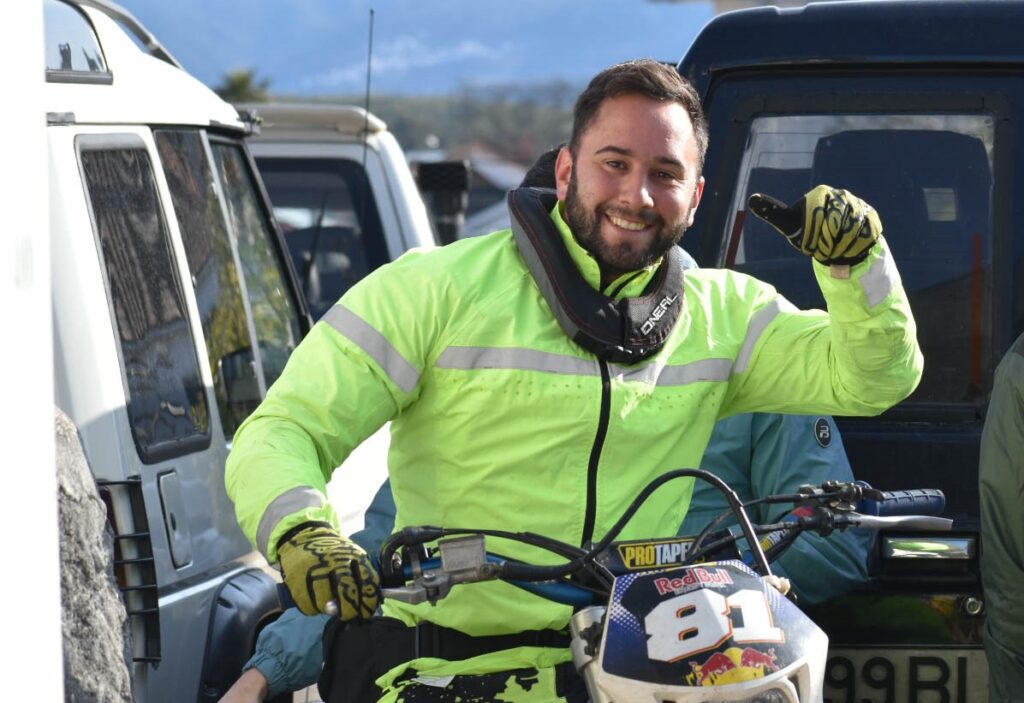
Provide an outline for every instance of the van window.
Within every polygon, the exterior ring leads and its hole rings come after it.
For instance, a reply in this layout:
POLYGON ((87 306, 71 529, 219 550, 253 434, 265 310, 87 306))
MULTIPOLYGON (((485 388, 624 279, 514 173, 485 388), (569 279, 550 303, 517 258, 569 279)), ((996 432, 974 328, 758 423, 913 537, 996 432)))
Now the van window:
POLYGON ((285 263, 277 254, 274 230, 267 212, 263 209, 247 158, 239 146, 222 142, 213 142, 211 148, 225 197, 229 223, 236 240, 259 346, 259 355, 268 388, 279 377, 291 352, 301 337, 297 305, 291 294, 284 269, 285 263))
POLYGON ((992 189, 993 177, 994 119, 985 114, 898 114, 771 115, 752 119, 727 232, 733 232, 723 263, 773 284, 799 308, 823 308, 824 302, 813 277, 807 275, 806 260, 765 222, 746 214, 746 203, 751 193, 764 192, 791 204, 817 183, 847 189, 874 206, 881 217, 884 233, 899 268, 918 326, 918 336, 926 361, 922 382, 908 403, 974 403, 988 391, 991 375, 992 264, 993 220, 992 189))
POLYGON ((198 130, 157 130, 155 140, 166 177, 184 246, 204 332, 216 399, 225 438, 230 439, 239 425, 255 408, 262 398, 256 371, 248 319, 242 295, 238 268, 202 135, 198 130))
POLYGON ((379 216, 362 164, 350 160, 267 157, 257 160, 296 272, 313 317, 318 320, 355 283, 375 269, 390 261, 379 216))
POLYGON ((76 8, 58 0, 44 0, 45 49, 47 80, 53 82, 69 81, 110 82, 111 78, 95 31, 85 15, 76 8))
POLYGON ((143 462, 151 463, 209 446, 208 413, 205 390, 200 378, 197 354, 185 308, 183 293, 176 274, 167 229, 161 214, 150 158, 143 147, 93 147, 89 139, 79 137, 78 144, 93 224, 102 252, 108 290, 120 344, 126 387, 127 411, 135 445, 143 462))

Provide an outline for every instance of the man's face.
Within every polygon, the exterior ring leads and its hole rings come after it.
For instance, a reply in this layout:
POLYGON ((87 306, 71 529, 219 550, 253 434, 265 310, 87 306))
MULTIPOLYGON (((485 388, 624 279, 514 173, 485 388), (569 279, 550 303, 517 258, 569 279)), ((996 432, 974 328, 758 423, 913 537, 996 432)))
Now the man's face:
POLYGON ((682 105, 658 101, 641 95, 629 94, 606 99, 581 137, 575 160, 567 148, 563 148, 556 163, 557 197, 565 202, 565 218, 580 244, 594 256, 601 266, 603 283, 607 284, 622 273, 642 268, 654 262, 673 246, 691 224, 704 187, 703 177, 698 177, 698 149, 689 117, 682 105))

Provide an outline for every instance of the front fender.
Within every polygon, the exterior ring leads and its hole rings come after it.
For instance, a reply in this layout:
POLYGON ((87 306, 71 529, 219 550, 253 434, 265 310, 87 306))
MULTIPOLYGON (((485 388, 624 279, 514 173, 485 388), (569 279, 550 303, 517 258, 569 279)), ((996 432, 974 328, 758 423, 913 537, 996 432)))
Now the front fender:
POLYGON ((217 592, 211 612, 211 619, 203 662, 203 669, 197 699, 200 703, 213 703, 221 698, 241 674, 242 667, 252 654, 260 630, 279 615, 282 609, 275 580, 263 570, 252 568, 236 575, 223 583, 217 592))

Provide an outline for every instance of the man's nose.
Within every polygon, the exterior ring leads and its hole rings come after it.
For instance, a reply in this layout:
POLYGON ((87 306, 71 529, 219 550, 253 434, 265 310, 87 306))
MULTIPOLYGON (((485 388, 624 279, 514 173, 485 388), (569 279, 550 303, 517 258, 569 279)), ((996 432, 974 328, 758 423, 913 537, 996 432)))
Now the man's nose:
POLYGON ((623 180, 623 187, 620 193, 620 199, 623 205, 635 212, 654 207, 654 201, 647 173, 635 171, 623 180))

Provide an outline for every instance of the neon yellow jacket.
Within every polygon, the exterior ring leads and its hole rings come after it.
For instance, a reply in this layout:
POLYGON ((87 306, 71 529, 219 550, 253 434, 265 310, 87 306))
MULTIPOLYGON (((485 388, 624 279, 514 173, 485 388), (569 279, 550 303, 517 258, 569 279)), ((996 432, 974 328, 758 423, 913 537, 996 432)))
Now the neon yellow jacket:
MULTIPOLYGON (((846 281, 831 278, 827 267, 812 264, 831 311, 797 311, 769 285, 728 270, 701 269, 685 271, 684 312, 660 352, 635 366, 605 365, 565 336, 522 261, 509 230, 430 251, 409 253, 355 285, 299 345, 263 403, 236 432, 226 480, 243 530, 272 562, 280 535, 302 521, 338 521, 325 498, 325 483, 354 447, 390 419, 392 439, 388 461, 397 509, 396 527, 412 524, 533 531, 579 545, 589 534, 601 538, 647 481, 668 469, 697 466, 718 418, 749 411, 867 415, 880 413, 914 390, 923 368, 913 320, 896 268, 882 240, 846 281)), ((506 584, 495 582, 458 587, 436 606, 385 603, 385 613, 410 622, 423 618, 476 635, 565 627, 571 610, 506 584)), ((655 493, 620 538, 674 535, 686 512, 693 481, 672 482, 655 493)), ((598 264, 576 244, 555 207, 551 214, 582 273, 597 288, 598 264)), ((523 545, 489 540, 490 551, 541 563, 556 563, 558 558, 523 545)), ((625 285, 619 296, 639 295, 653 274, 653 266, 625 285)))

